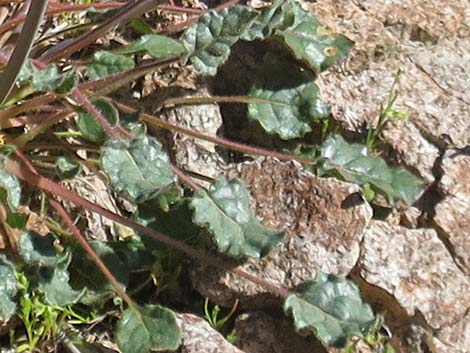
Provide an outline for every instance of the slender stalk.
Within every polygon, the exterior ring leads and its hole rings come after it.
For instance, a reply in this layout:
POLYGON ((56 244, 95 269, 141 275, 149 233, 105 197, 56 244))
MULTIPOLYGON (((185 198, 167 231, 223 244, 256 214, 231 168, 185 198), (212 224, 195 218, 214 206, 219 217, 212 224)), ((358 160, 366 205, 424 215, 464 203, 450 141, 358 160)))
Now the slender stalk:
POLYGON ((23 147, 26 144, 31 141, 36 137, 47 130, 52 126, 64 119, 72 112, 69 111, 60 111, 51 116, 51 117, 27 132, 18 136, 14 141, 14 144, 19 147, 23 147))
MULTIPOLYGON (((235 150, 249 154, 267 156, 287 161, 296 161, 303 164, 310 165, 314 164, 315 162, 307 158, 268 150, 243 144, 235 142, 222 138, 209 135, 196 130, 193 130, 156 117, 145 113, 141 113, 141 120, 147 122, 152 125, 165 129, 181 133, 199 139, 211 142, 223 147, 230 149, 235 150)), ((113 101, 116 106, 126 112, 134 112, 137 110, 116 101, 113 101)))
POLYGON ((100 123, 111 138, 115 139, 119 139, 120 136, 116 130, 102 114, 89 100, 79 89, 75 89, 72 93, 72 98, 78 103, 89 113, 96 118, 99 123, 100 123))
POLYGON ((30 99, 18 105, 11 106, 0 111, 0 129, 4 121, 26 111, 35 109, 39 106, 49 103, 53 102, 57 98, 55 94, 47 93, 48 94, 41 95, 30 99))
POLYGON ((51 206, 55 209, 64 222, 69 228, 72 233, 76 239, 92 260, 113 286, 118 294, 128 305, 142 321, 142 315, 137 305, 125 291, 124 289, 107 267, 88 243, 73 222, 70 217, 61 205, 60 203, 55 200, 51 199, 50 202, 51 206))
MULTIPOLYGON (((110 2, 105 2, 89 4, 61 5, 55 6, 46 10, 45 13, 46 16, 58 14, 65 12, 70 12, 81 11, 86 10, 92 8, 99 9, 116 8, 121 7, 125 4, 121 2, 116 2, 108 1, 110 2)), ((26 21, 26 15, 20 15, 6 22, 0 26, 0 35, 14 28, 18 25, 26 21)))
POLYGON ((259 278, 239 268, 234 268, 216 258, 201 252, 184 243, 167 236, 150 228, 145 227, 131 220, 114 213, 79 196, 71 191, 64 188, 53 181, 42 176, 31 172, 30 168, 23 168, 16 162, 8 158, 6 158, 4 170, 14 175, 32 185, 54 195, 69 201, 89 211, 97 213, 105 217, 135 230, 136 232, 154 239, 162 243, 210 266, 213 266, 235 274, 265 288, 272 293, 284 298, 288 296, 289 292, 285 287, 276 285, 261 278, 259 278))
POLYGON ((263 104, 280 105, 285 106, 285 103, 281 103, 275 102, 271 100, 253 97, 243 96, 210 96, 206 97, 175 97, 169 98, 163 101, 162 105, 191 105, 202 104, 225 103, 254 103, 263 104))
POLYGON ((12 55, 3 73, 0 77, 0 105, 2 105, 6 100, 14 85, 23 64, 27 59, 44 14, 48 0, 33 0, 27 15, 27 20, 23 29, 21 32, 12 55))
POLYGON ((139 78, 150 72, 155 71, 156 68, 171 64, 176 62, 181 58, 177 57, 170 57, 172 58, 160 59, 144 63, 129 70, 115 74, 109 76, 98 80, 85 82, 79 85, 79 89, 86 90, 91 89, 95 90, 95 94, 102 95, 106 95, 114 91, 122 86, 139 78))
POLYGON ((174 165, 171 165, 171 168, 174 174, 178 176, 183 182, 189 186, 195 191, 203 190, 202 189, 202 187, 196 183, 180 169, 174 165))
POLYGON ((58 59, 67 57, 73 53, 89 45, 94 42, 99 38, 107 34, 108 31, 115 26, 125 23, 158 6, 163 0, 134 0, 129 2, 121 8, 117 14, 94 29, 69 42, 64 42, 55 46, 40 57, 42 62, 48 63, 58 59))
MULTIPOLYGON (((68 214, 59 202, 51 198, 49 202, 51 205, 57 212, 64 222, 69 228, 76 239, 97 266, 113 286, 118 294, 129 306, 136 314, 139 318, 143 319, 137 305, 129 296, 114 276, 81 234, 68 214)), ((37 177, 41 178, 34 167, 20 149, 16 149, 14 153, 22 162, 24 166, 24 170, 28 170, 28 172, 37 177)))

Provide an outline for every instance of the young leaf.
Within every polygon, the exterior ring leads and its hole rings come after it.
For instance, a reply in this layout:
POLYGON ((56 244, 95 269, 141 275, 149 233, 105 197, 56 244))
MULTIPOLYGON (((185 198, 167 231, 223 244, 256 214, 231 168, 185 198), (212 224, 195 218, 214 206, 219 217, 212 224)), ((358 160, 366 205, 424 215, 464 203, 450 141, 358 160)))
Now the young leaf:
POLYGON ((0 200, 4 201, 1 194, 4 194, 6 199, 7 205, 12 210, 16 209, 19 205, 21 196, 21 185, 16 177, 8 173, 2 169, 0 169, 0 195, 0 200))
POLYGON ((249 93, 250 97, 259 99, 259 102, 248 103, 248 117, 259 122, 266 131, 272 134, 276 133, 283 139, 289 139, 301 137, 306 133, 311 131, 311 125, 314 121, 328 117, 328 106, 319 98, 319 89, 298 67, 290 62, 266 58, 265 62, 257 76, 249 93))
POLYGON ((37 276, 38 289, 44 294, 45 301, 50 305, 54 305, 63 306, 73 304, 78 302, 83 294, 85 290, 79 291, 72 289, 69 283, 69 274, 66 268, 58 267, 53 268, 43 268, 38 271, 37 276))
POLYGON ((115 54, 105 51, 98 51, 93 54, 91 62, 86 66, 87 70, 88 76, 91 80, 95 80, 99 79, 124 71, 134 68, 134 60, 125 56, 115 54))
POLYGON ((315 71, 319 72, 325 70, 335 62, 347 55, 353 44, 349 39, 341 35, 334 34, 320 23, 313 14, 303 9, 301 5, 295 1, 289 1, 284 4, 282 8, 284 19, 283 27, 276 31, 276 35, 280 37, 291 50, 296 57, 310 65, 315 71))
MULTIPOLYGON (((105 141, 108 137, 108 136, 102 125, 99 123, 95 117, 85 110, 79 107, 78 112, 77 126, 79 130, 82 134, 84 138, 97 143, 101 143, 105 141)), ((119 114, 118 110, 114 106, 114 105, 106 100, 101 99, 93 100, 93 104, 110 123, 113 127, 118 122, 119 114)))
POLYGON ((412 204, 422 192, 422 183, 415 175, 402 168, 394 168, 388 167, 386 163, 382 158, 371 156, 365 146, 360 144, 348 144, 339 134, 328 138, 321 147, 320 152, 320 157, 323 158, 324 162, 320 171, 324 174, 332 171, 336 172, 347 181, 363 185, 368 183, 376 190, 386 195, 391 203, 402 200, 408 204, 412 204))
POLYGON ((263 10, 260 15, 258 15, 251 26, 241 37, 242 40, 251 41, 259 39, 263 39, 272 35, 275 30, 282 27, 284 22, 284 13, 281 5, 285 4, 285 0, 274 0, 271 6, 263 10))
POLYGON ((193 198, 191 202, 191 206, 194 210, 194 222, 201 226, 206 226, 214 236, 216 245, 220 251, 234 257, 259 257, 265 255, 274 246, 282 240, 284 232, 267 228, 260 223, 251 209, 249 205, 250 201, 250 195, 248 190, 242 181, 236 179, 231 181, 220 178, 211 184, 208 192, 200 191, 193 198))
POLYGON ((23 231, 19 238, 19 252, 24 261, 30 266, 39 267, 56 267, 67 262, 70 256, 66 252, 59 254, 54 245, 55 238, 50 234, 46 236, 41 236, 31 231, 23 231))
POLYGON ((16 280, 14 267, 12 263, 2 254, 0 254, 0 318, 0 322, 4 322, 8 320, 11 316, 15 314, 16 310, 16 303, 12 300, 16 294, 18 289, 16 280))
POLYGON ((186 53, 186 49, 181 42, 176 40, 169 37, 164 36, 155 34, 147 34, 149 35, 144 35, 134 42, 127 46, 119 49, 114 52, 121 54, 133 54, 144 53, 146 52, 152 56, 157 59, 183 55, 186 53))
POLYGON ((175 178, 168 163, 169 159, 159 143, 155 138, 146 135, 142 135, 132 140, 120 140, 108 141, 104 146, 102 150, 101 163, 103 171, 109 176, 111 184, 117 191, 124 192, 134 201, 141 202, 155 197, 161 190, 174 182, 175 178))
POLYGON ((150 351, 165 351, 163 350, 174 351, 179 347, 181 338, 181 332, 174 315, 172 311, 166 308, 156 305, 146 305, 140 308, 141 318, 139 318, 135 312, 129 308, 124 313, 122 318, 118 323, 116 333, 116 339, 119 349, 124 353, 146 353, 150 351))
POLYGON ((353 282, 342 277, 318 272, 317 279, 303 283, 301 293, 291 295, 285 300, 284 309, 286 313, 292 313, 296 329, 300 331, 312 331, 325 345, 340 347, 344 347, 351 335, 362 337, 375 326, 376 320, 372 310, 369 305, 362 303, 359 290, 353 282))
POLYGON ((235 6, 216 11, 209 11, 200 17, 199 21, 188 28, 183 35, 181 39, 190 56, 191 63, 196 70, 202 74, 214 76, 217 72, 218 67, 222 65, 227 59, 230 53, 230 47, 238 41, 243 34, 252 24, 258 13, 244 6, 235 6))
POLYGON ((69 92, 74 88, 77 83, 77 79, 76 74, 74 70, 72 70, 63 74, 59 74, 57 66, 51 65, 46 68, 42 70, 38 70, 34 69, 31 83, 33 87, 39 91, 50 91, 55 92, 61 94, 65 94, 69 92))
MULTIPOLYGON (((77 245, 73 250, 73 257, 69 269, 71 276, 71 285, 73 289, 86 288, 84 295, 80 298, 80 302, 87 305, 97 305, 106 301, 115 295, 115 290, 112 285, 101 272, 96 270, 96 265, 85 251, 77 245)), ((89 244, 122 286, 126 288, 128 284, 130 270, 117 254, 115 250, 107 243, 93 239, 89 244)))
POLYGON ((81 165, 72 159, 68 157, 64 157, 62 156, 58 158, 57 159, 55 164, 58 170, 59 174, 59 176, 63 179, 71 179, 75 177, 80 171, 81 169, 81 165))

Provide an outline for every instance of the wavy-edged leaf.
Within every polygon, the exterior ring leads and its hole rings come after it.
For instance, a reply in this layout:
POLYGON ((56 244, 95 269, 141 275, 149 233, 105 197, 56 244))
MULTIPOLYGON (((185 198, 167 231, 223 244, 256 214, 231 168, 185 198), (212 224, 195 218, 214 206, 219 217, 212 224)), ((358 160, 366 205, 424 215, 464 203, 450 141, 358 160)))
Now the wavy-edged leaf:
POLYGON ((45 301, 50 305, 56 305, 63 306, 73 304, 78 302, 83 294, 84 290, 79 291, 72 289, 69 283, 69 273, 67 269, 62 267, 56 267, 54 268, 42 268, 38 271, 36 280, 37 280, 38 289, 44 294, 45 301))
MULTIPOLYGON (((98 143, 102 143, 109 137, 102 125, 97 121, 96 117, 92 115, 87 111, 81 108, 79 108, 77 112, 78 114, 77 122, 77 126, 83 137, 89 140, 98 143)), ((97 109, 106 119, 113 127, 117 124, 119 117, 119 113, 117 109, 113 104, 106 100, 102 99, 97 99, 92 102, 97 109)))
POLYGON ((102 168, 109 177, 112 186, 118 191, 123 192, 134 201, 141 202, 153 198, 160 192, 175 181, 175 177, 171 170, 167 154, 162 149, 162 145, 154 138, 146 135, 142 135, 130 140, 118 140, 108 141, 102 149, 101 162, 102 168))
POLYGON ((351 336, 363 336, 376 326, 376 319, 370 306, 362 302, 359 290, 353 282, 343 277, 318 272, 316 280, 304 282, 300 293, 290 295, 284 302, 284 311, 292 314, 296 329, 303 332, 312 332, 323 342, 327 345, 339 347, 344 347, 351 336))
POLYGON ((12 300, 16 294, 18 290, 17 286, 17 282, 15 274, 15 270, 13 264, 2 254, 0 254, 0 318, 0 322, 4 322, 8 320, 15 314, 16 310, 16 303, 12 300))
POLYGON ((211 184, 208 192, 200 191, 195 195, 191 201, 191 206, 194 210, 194 214, 193 219, 196 224, 207 227, 213 235, 216 245, 220 251, 234 257, 259 257, 265 255, 274 246, 282 240, 284 232, 276 230, 270 229, 261 224, 250 207, 250 194, 244 183, 240 180, 236 179, 228 181, 224 178, 220 178, 211 184))
POLYGON ((88 77, 92 80, 97 80, 120 72, 128 70, 133 68, 135 64, 133 59, 130 58, 123 55, 120 55, 105 51, 98 51, 93 54, 91 62, 87 65, 86 65, 88 77))
POLYGON ((283 5, 282 10, 284 17, 283 28, 277 30, 275 34, 283 39, 285 43, 292 51, 297 58, 307 63, 317 72, 325 70, 335 62, 348 54, 353 44, 351 40, 341 35, 335 34, 326 27, 321 24, 313 14, 303 9, 301 5, 295 1, 289 1, 283 5))
POLYGON ((154 34, 148 34, 142 36, 137 40, 127 46, 118 49, 116 52, 122 54, 131 54, 144 53, 146 52, 155 58, 159 59, 182 55, 186 53, 186 49, 184 45, 179 41, 172 38, 160 35, 154 34))
POLYGON ((253 85, 249 93, 250 97, 258 99, 258 102, 249 102, 248 107, 248 117, 259 122, 262 127, 270 134, 277 134, 284 140, 301 137, 312 130, 312 123, 328 116, 329 112, 327 105, 319 97, 319 89, 299 67, 287 61, 266 58, 265 62, 256 77, 253 85))
POLYGON ((33 73, 31 79, 31 83, 34 88, 40 91, 50 91, 55 92, 61 94, 65 94, 71 91, 75 87, 78 82, 75 71, 74 70, 61 74, 58 71, 57 66, 53 65, 50 65, 46 68, 41 70, 33 69, 33 73))
POLYGON ((258 13, 244 6, 235 6, 216 11, 209 11, 200 17, 199 21, 187 28, 181 39, 183 44, 189 53, 191 63, 196 70, 204 75, 215 75, 219 67, 226 61, 230 53, 230 47, 238 41, 243 34, 252 24, 258 13))
POLYGON ((321 147, 320 152, 320 156, 324 161, 321 171, 323 173, 334 171, 347 181, 363 185, 368 183, 376 190, 386 195, 391 203, 402 200, 408 204, 412 204, 422 192, 423 188, 420 179, 410 172, 402 168, 390 168, 382 158, 371 156, 365 146, 360 144, 348 144, 339 134, 328 138, 321 147))
POLYGON ((174 313, 169 309, 156 305, 146 305, 140 308, 141 318, 130 308, 125 311, 122 318, 118 323, 116 331, 116 340, 120 350, 124 353, 146 353, 150 351, 165 351, 163 350, 174 351, 179 347, 181 338, 181 331, 176 321, 174 313))

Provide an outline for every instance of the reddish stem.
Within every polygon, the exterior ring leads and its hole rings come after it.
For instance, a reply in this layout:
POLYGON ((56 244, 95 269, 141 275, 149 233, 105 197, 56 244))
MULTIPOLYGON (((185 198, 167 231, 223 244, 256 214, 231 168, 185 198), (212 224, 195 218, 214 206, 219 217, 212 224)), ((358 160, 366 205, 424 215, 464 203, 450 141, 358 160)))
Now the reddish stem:
POLYGON ((89 113, 96 118, 98 122, 102 125, 105 130, 112 139, 118 139, 120 138, 119 134, 109 122, 102 114, 89 100, 79 89, 75 89, 72 93, 72 98, 89 113))
MULTIPOLYGON (((66 5, 62 5, 56 6, 49 4, 49 6, 45 13, 47 15, 52 15, 59 14, 63 12, 68 12, 81 11, 93 8, 99 9, 116 8, 122 7, 125 4, 121 2, 106 2, 87 4, 66 5)), ((0 27, 0 35, 14 28, 18 25, 22 23, 26 20, 26 15, 20 15, 4 23, 0 27)))
POLYGON ((140 234, 150 237, 166 245, 182 252, 189 256, 198 260, 208 265, 228 271, 261 286, 283 298, 285 298, 289 295, 289 291, 285 287, 276 285, 270 282, 250 274, 242 269, 230 266, 216 258, 208 256, 182 242, 176 240, 152 229, 145 227, 95 204, 64 188, 55 182, 40 175, 35 174, 30 171, 20 167, 20 165, 10 159, 6 159, 4 168, 7 172, 12 174, 25 181, 31 185, 39 188, 49 193, 69 201, 89 211, 97 213, 107 218, 133 229, 140 234))
MULTIPOLYGON (((92 260, 114 287, 117 293, 129 306, 138 316, 142 316, 137 306, 111 272, 88 243, 77 228, 68 214, 59 202, 51 198, 49 201, 51 205, 57 212, 84 250, 88 253, 92 260)), ((14 153, 22 162, 25 168, 33 175, 41 177, 31 163, 26 157, 20 149, 16 149, 14 153)))

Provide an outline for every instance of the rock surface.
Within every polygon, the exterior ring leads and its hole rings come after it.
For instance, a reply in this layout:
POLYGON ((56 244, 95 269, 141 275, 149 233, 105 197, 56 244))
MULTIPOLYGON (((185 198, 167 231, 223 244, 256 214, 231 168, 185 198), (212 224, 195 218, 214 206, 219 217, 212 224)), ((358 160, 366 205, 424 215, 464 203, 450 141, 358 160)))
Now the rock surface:
POLYGON ((378 221, 372 221, 364 235, 361 260, 359 262, 360 273, 365 281, 390 293, 405 310, 409 316, 413 316, 419 312, 433 329, 439 329, 452 324, 461 319, 469 309, 468 292, 470 285, 470 280, 455 264, 452 257, 438 237, 436 232, 430 229, 422 230, 412 230, 378 221))
POLYGON ((470 154, 464 150, 447 150, 442 160, 441 166, 443 174, 438 185, 439 192, 443 195, 443 200, 436 205, 434 218, 433 220, 435 225, 451 245, 451 249, 455 254, 458 262, 464 269, 467 274, 470 274, 470 201, 470 184, 468 180, 470 173, 470 154))
POLYGON ((409 113, 409 120, 388 124, 382 136, 383 141, 390 146, 391 155, 399 162, 418 172, 428 184, 434 180, 433 165, 439 155, 437 147, 455 146, 462 147, 470 143, 470 115, 469 84, 466 73, 470 72, 470 43, 468 35, 470 31, 470 6, 469 2, 455 1, 401 0, 393 1, 319 0, 309 6, 323 23, 354 40, 355 44, 349 56, 341 63, 321 74, 318 81, 323 97, 331 106, 334 119, 345 129, 354 132, 365 133, 365 129, 376 121, 380 104, 385 102, 397 70, 404 71, 396 88, 398 94, 395 109, 409 113))
POLYGON ((275 318, 263 312, 262 311, 245 313, 239 316, 235 322, 235 327, 238 339, 236 344, 246 353, 296 353, 300 352, 319 353, 327 353, 320 343, 312 337, 307 337, 301 336, 295 332, 290 322, 287 318, 275 318))
MULTIPOLYGON (((293 287, 308 279, 314 278, 318 268, 327 273, 340 274, 348 274, 354 266, 359 256, 359 247, 364 229, 372 216, 372 211, 369 205, 363 200, 358 186, 333 179, 319 178, 308 172, 295 163, 285 163, 272 159, 261 158, 256 161, 240 164, 227 172, 230 178, 239 177, 245 180, 250 189, 253 199, 252 205, 258 216, 266 226, 286 230, 286 237, 283 243, 271 251, 269 255, 261 259, 249 259, 240 266, 248 272, 286 287, 293 287)), ((196 289, 203 295, 220 304, 229 305, 237 298, 244 298, 243 303, 252 307, 266 306, 266 290, 247 281, 238 278, 231 274, 199 266, 193 273, 192 278, 196 289)))
POLYGON ((182 331, 182 340, 181 345, 176 352, 181 353, 244 353, 239 349, 231 344, 205 320, 197 316, 190 314, 176 314, 177 321, 182 331))

